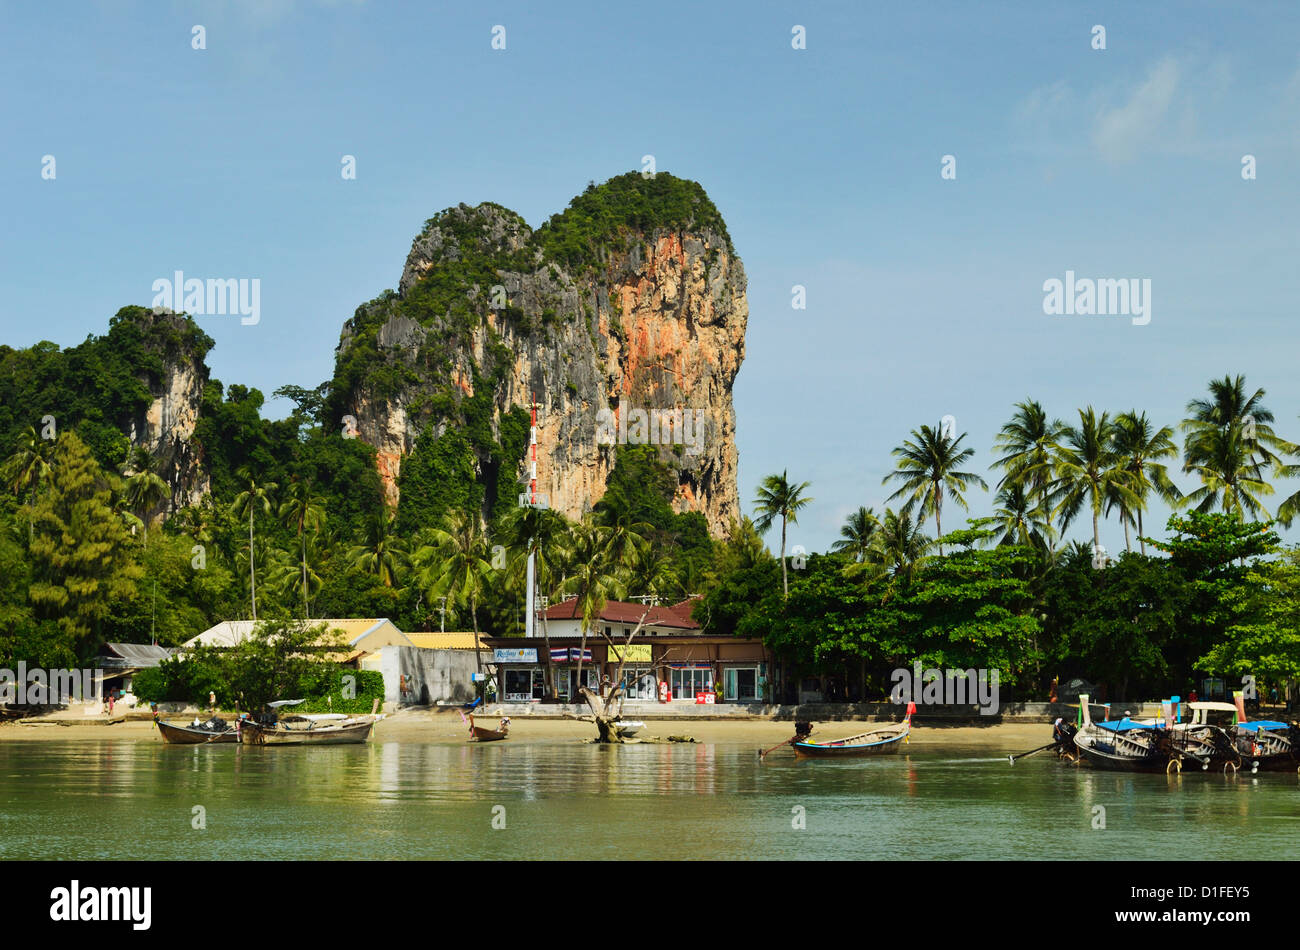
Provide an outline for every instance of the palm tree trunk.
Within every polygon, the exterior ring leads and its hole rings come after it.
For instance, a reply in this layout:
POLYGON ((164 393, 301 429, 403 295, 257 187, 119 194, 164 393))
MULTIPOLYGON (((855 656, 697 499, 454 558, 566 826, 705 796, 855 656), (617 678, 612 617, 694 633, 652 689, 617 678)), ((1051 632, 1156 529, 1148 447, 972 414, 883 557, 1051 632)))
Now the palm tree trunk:
POLYGON ((1139 541, 1141 549, 1141 553, 1145 556, 1145 551, 1144 532, 1142 524, 1142 513, 1140 508, 1137 513, 1137 526, 1139 541))
POLYGON ((472 620, 474 635, 476 666, 478 672, 482 674, 481 654, 479 648, 479 635, 477 623, 476 603, 475 598, 471 596, 470 601, 472 620))
POLYGON ((252 618, 255 624, 257 619, 256 610, 255 583, 254 561, 253 506, 254 502, 250 498, 250 591, 252 618))
MULTIPOLYGON (((937 539, 941 539, 942 535, 941 520, 941 514, 942 492, 936 482, 936 499, 935 510, 937 539)), ((943 548, 940 540, 938 546, 939 552, 939 556, 943 558, 943 548)))
POLYGON ((1130 519, 1127 515, 1123 515, 1121 520, 1124 528, 1126 551, 1131 553, 1131 549, 1129 525, 1130 519))
POLYGON ((308 598, 307 569, 305 555, 305 534, 300 529, 300 546, 302 562, 302 585, 304 609, 304 620, 308 620, 308 598))
POLYGON ((786 520, 783 513, 782 520, 782 528, 781 551, 780 557, 782 566, 783 582, 783 595, 788 600, 788 584, 787 567, 785 558, 786 538, 786 520))
POLYGON ((1098 508, 1094 505, 1092 515, 1094 538, 1094 544, 1093 553, 1095 558, 1100 550, 1098 508))

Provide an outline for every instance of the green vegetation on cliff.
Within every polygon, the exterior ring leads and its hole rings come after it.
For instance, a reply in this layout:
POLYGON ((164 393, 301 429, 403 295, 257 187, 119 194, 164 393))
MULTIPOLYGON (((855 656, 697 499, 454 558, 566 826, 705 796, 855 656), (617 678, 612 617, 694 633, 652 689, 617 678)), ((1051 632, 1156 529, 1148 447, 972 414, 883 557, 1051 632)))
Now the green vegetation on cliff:
POLYGON ((646 178, 638 172, 629 172, 601 184, 589 186, 583 194, 574 198, 566 210, 553 216, 533 234, 533 244, 541 250, 546 259, 560 262, 574 272, 604 264, 610 251, 625 251, 633 234, 650 235, 659 230, 678 230, 695 233, 707 231, 721 236, 731 249, 730 238, 723 218, 700 184, 662 172, 646 178))

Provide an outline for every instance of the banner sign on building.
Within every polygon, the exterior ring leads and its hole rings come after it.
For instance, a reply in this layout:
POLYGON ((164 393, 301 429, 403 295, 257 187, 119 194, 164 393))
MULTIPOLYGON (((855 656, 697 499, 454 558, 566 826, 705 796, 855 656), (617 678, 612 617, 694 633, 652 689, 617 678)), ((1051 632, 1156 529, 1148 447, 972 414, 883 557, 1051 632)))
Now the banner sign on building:
POLYGON ((537 663, 537 648, 495 648, 493 652, 493 661, 499 663, 537 663))
POLYGON ((610 647, 611 660, 615 662, 624 659, 637 662, 650 662, 652 658, 652 644, 638 644, 624 647, 610 647))

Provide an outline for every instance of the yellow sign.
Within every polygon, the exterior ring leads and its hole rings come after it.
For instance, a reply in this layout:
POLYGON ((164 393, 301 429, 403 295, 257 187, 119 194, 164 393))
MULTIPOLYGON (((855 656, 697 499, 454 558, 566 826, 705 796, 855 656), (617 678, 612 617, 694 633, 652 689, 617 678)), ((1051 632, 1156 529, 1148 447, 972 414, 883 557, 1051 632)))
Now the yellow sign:
POLYGON ((629 661, 641 661, 648 662, 652 660, 651 644, 641 644, 622 647, 612 647, 610 651, 612 661, 625 659, 629 661))

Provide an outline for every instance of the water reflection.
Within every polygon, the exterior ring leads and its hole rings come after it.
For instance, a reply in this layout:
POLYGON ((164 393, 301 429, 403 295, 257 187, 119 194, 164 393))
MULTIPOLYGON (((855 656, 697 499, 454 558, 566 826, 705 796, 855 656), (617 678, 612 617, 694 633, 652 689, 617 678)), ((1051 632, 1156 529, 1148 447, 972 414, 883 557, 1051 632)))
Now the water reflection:
POLYGON ((1226 858, 1244 854, 1283 859, 1295 851, 1297 777, 1285 774, 1134 775, 1068 767, 1051 760, 1029 760, 1011 767, 980 749, 920 752, 856 761, 799 761, 771 756, 762 764, 749 748, 701 744, 604 746, 578 742, 457 744, 381 742, 357 746, 287 749, 228 746, 169 746, 161 742, 107 741, 0 744, 0 857, 50 857, 48 841, 59 840, 63 856, 177 858, 595 858, 604 857, 726 859, 757 857, 804 859, 919 857, 933 859, 1049 857, 1226 858), (1092 808, 1106 807, 1105 832, 1092 828, 1092 808), (195 804, 206 810, 206 830, 190 826, 195 804), (806 827, 792 827, 792 807, 805 809, 806 827), (501 806, 505 825, 493 828, 493 806, 501 806))

